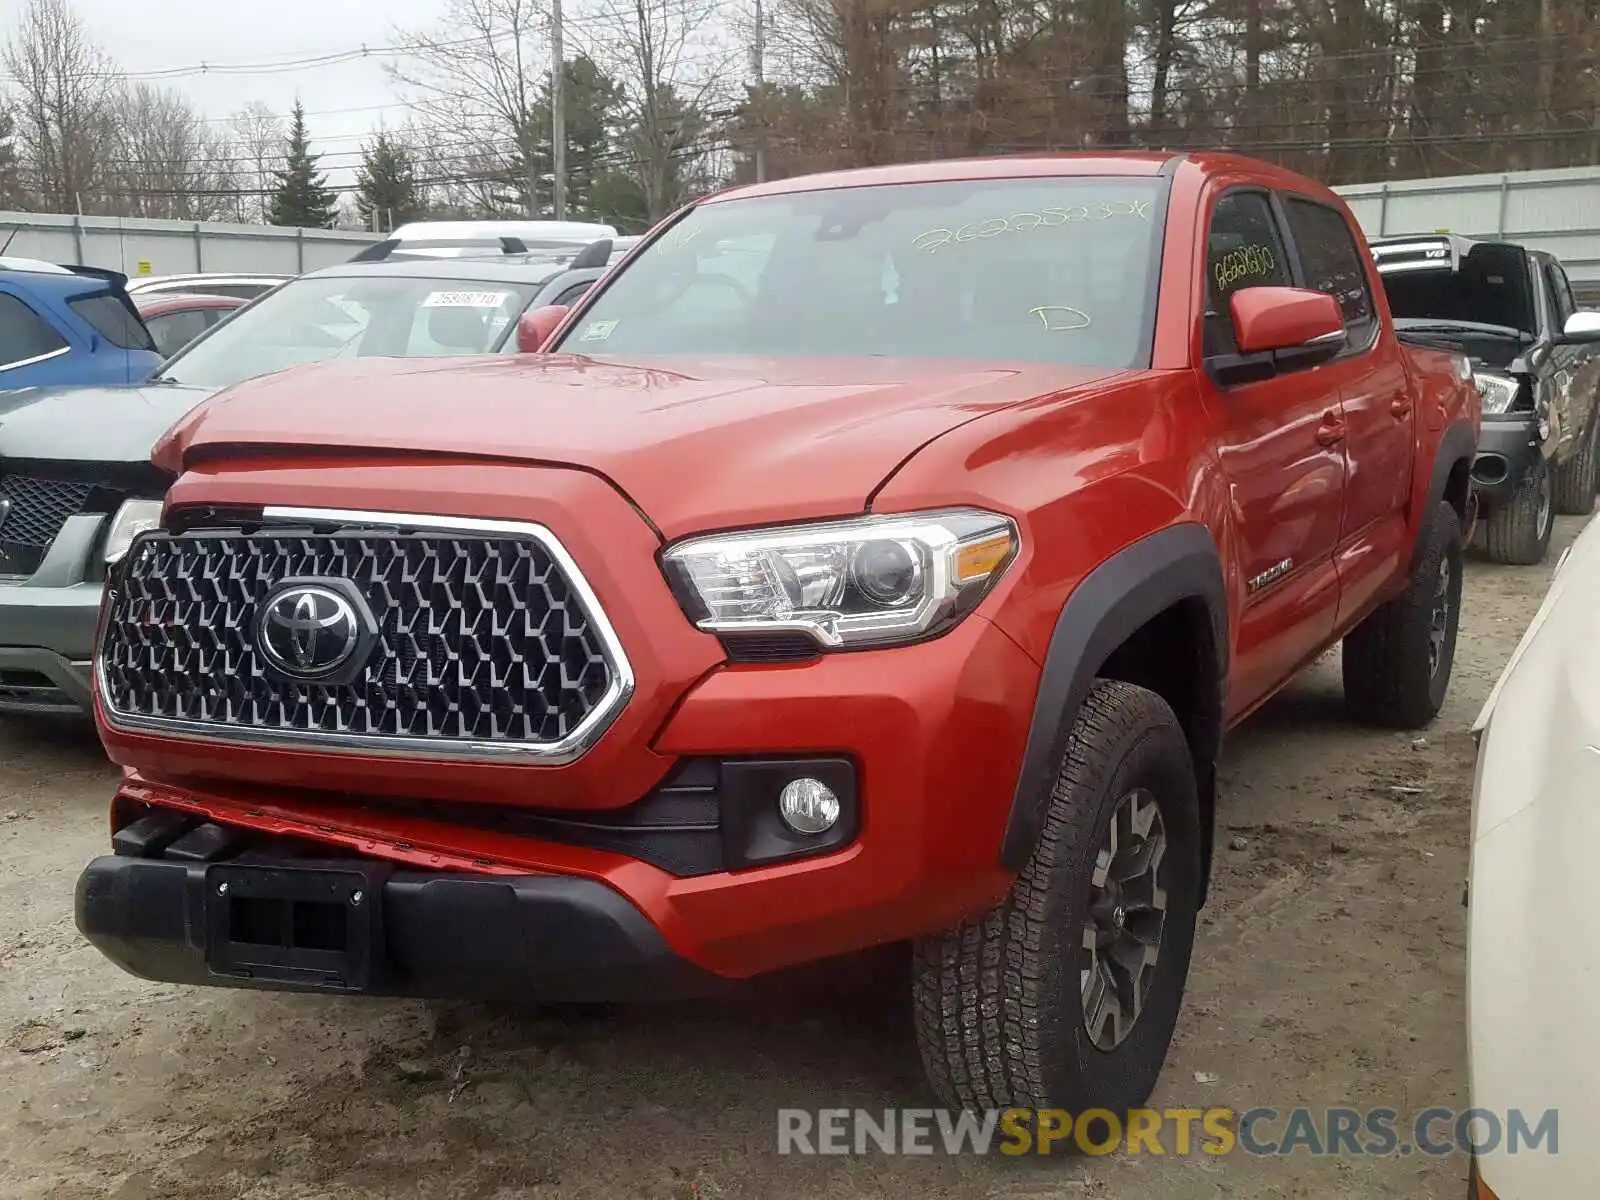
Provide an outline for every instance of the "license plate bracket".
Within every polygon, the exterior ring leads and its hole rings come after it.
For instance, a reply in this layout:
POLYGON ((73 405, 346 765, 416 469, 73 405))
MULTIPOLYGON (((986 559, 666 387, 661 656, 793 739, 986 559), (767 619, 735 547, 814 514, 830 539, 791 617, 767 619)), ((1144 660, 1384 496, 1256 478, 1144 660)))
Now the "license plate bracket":
POLYGON ((305 990, 352 992, 371 991, 385 976, 388 962, 383 927, 383 888, 392 867, 372 862, 297 863, 293 864, 215 863, 206 872, 206 959, 213 976, 293 986, 305 990))

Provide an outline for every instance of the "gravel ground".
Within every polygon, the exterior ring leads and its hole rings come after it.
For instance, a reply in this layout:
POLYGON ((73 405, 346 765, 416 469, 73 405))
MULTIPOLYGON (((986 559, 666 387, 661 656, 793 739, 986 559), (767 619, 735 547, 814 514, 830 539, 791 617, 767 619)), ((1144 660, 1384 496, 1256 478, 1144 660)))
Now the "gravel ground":
MULTIPOLYGON (((875 987, 834 976, 820 993, 794 987, 713 1004, 575 1017, 399 1002, 334 1000, 153 986, 119 972, 78 939, 70 912, 77 869, 106 846, 104 807, 115 777, 85 729, 0 722, 0 1196, 16 1200, 282 1200, 465 1197, 481 1200, 956 1198, 1444 1197, 1465 1195, 1462 1157, 1182 1157, 1036 1158, 780 1157, 774 1151, 778 1107, 926 1105, 904 1010, 875 987)), ((1544 568, 1470 567, 1454 681, 1444 714, 1424 738, 1354 729, 1341 716, 1336 654, 1231 737, 1224 764, 1218 876, 1201 929, 1177 1041, 1153 1103, 1163 1106, 1388 1106, 1408 1115, 1431 1105, 1464 1106, 1463 916, 1472 750, 1467 729, 1541 597, 1556 557, 1582 523, 1564 518, 1544 568)))

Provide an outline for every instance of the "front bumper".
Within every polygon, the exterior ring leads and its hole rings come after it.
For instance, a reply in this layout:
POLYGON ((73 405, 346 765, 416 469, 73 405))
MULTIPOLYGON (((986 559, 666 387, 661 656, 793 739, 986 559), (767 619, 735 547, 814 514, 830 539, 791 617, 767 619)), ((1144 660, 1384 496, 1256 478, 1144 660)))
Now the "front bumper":
POLYGON ((91 656, 103 591, 101 583, 81 582, 65 586, 41 585, 36 579, 24 584, 0 584, 0 712, 63 714, 86 713, 90 707, 91 656))
POLYGON ((1501 417, 1484 417, 1477 452, 1472 471, 1474 490, 1487 508, 1506 503, 1522 485, 1529 471, 1536 465, 1543 453, 1543 442, 1536 413, 1522 413, 1501 417))
MULTIPOLYGON (((721 667, 696 683, 648 743, 667 765, 645 790, 651 813, 664 817, 661 793, 677 789, 676 806, 696 780, 679 773, 692 764, 821 759, 852 764, 857 815, 850 840, 779 861, 739 859, 727 847, 770 842, 776 795, 730 787, 726 768, 717 794, 739 798, 742 826, 730 835, 731 808, 723 807, 720 826, 688 834, 670 848, 656 830, 651 850, 563 834, 552 813, 592 825, 639 809, 645 801, 604 809, 563 805, 542 790, 549 772, 518 771, 520 805, 456 799, 386 799, 374 794, 396 764, 369 765, 367 790, 333 790, 309 765, 298 789, 270 778, 246 784, 241 767, 255 756, 232 756, 241 779, 226 784, 198 771, 128 772, 112 810, 114 830, 148 813, 176 812, 232 830, 307 840, 329 855, 358 855, 418 868, 471 875, 556 876, 605 888, 643 915, 675 956, 714 976, 737 979, 933 932, 992 907, 1011 884, 998 858, 1041 668, 998 628, 975 614, 945 636, 915 646, 831 655, 805 665, 721 667), (717 863, 693 843, 703 836, 725 847, 717 863)), ((124 941, 106 952, 138 973, 188 982, 194 976, 163 949, 139 950, 140 940, 173 941, 160 931, 186 927, 176 887, 160 898, 119 893, 96 901, 126 913, 96 917, 90 928, 120 928, 124 941)))
MULTIPOLYGON (((374 995, 436 998, 515 999, 532 1002, 581 1002, 683 998, 717 990, 717 980, 676 956, 644 915, 615 891, 593 880, 539 875, 496 876, 396 870, 381 885, 382 954, 358 987, 293 982, 216 970, 207 955, 208 906, 227 901, 208 880, 211 862, 107 855, 90 863, 78 881, 75 906, 78 929, 106 956, 131 973, 151 980, 287 991, 339 990, 374 995)), ((225 832, 213 824, 208 831, 213 845, 225 832)))

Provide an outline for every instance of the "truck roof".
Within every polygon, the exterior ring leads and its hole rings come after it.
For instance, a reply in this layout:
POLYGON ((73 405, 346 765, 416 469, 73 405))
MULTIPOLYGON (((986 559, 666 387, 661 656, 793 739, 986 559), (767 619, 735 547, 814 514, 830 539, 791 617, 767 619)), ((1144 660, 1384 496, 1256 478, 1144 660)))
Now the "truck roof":
POLYGON ((1153 177, 1174 172, 1181 164, 1209 175, 1244 174, 1273 185, 1293 183, 1325 195, 1343 207, 1344 201, 1312 179, 1264 161, 1232 153, 1195 153, 1175 151, 1110 151, 1099 150, 1010 155, 905 163, 839 170, 729 188, 705 198, 703 202, 877 185, 1029 178, 1107 176, 1153 177))

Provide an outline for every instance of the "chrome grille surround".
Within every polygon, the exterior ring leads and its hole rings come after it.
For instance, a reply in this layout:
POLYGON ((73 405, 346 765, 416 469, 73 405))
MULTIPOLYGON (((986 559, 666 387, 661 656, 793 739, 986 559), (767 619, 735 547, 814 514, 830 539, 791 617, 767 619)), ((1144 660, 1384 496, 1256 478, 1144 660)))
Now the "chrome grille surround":
MULTIPOLYGON (((621 642, 581 569, 551 530, 537 523, 435 515, 336 509, 267 507, 250 530, 201 528, 176 535, 157 530, 139 537, 115 574, 102 618, 102 630, 95 656, 95 687, 107 723, 114 730, 223 743, 351 755, 410 757, 441 761, 503 762, 558 766, 577 760, 598 741, 627 705, 635 689, 635 676, 621 642), (606 679, 579 719, 550 739, 462 736, 401 732, 350 732, 343 728, 307 727, 309 716, 297 716, 295 725, 250 723, 139 711, 131 704, 121 675, 126 666, 108 664, 108 659, 131 648, 118 625, 131 619, 118 606, 129 603, 128 575, 144 557, 142 548, 153 542, 174 544, 205 539, 247 541, 252 538, 383 543, 409 540, 477 539, 483 543, 513 543, 549 559, 552 582, 565 594, 554 598, 546 583, 547 612, 575 602, 583 630, 562 632, 562 651, 576 637, 593 636, 587 665, 603 664, 606 679)), ((399 605, 377 603, 388 632, 368 665, 381 675, 361 681, 368 690, 394 684, 380 677, 394 666, 392 647, 399 605)), ((252 671, 249 687, 264 677, 251 649, 237 646, 224 674, 252 671)), ((329 699, 310 695, 320 688, 313 683, 286 698, 299 709, 328 711, 329 699)), ((542 643, 547 665, 561 670, 563 660, 542 643)), ((251 602, 262 600, 274 580, 263 577, 251 602)), ((426 616, 431 608, 425 601, 410 612, 426 616)))

